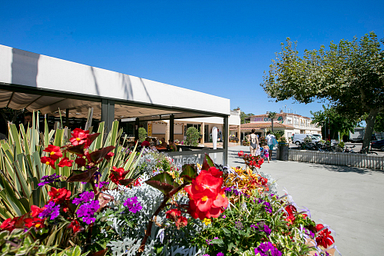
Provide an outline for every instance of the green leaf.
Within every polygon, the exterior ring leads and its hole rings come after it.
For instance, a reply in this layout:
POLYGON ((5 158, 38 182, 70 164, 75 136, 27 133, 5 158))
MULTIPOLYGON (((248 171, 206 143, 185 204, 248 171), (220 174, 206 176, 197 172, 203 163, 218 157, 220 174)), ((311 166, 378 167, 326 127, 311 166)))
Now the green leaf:
POLYGON ((165 195, 169 195, 171 191, 177 188, 178 186, 179 185, 175 182, 174 181, 171 175, 166 172, 165 172, 157 175, 146 181, 145 182, 149 185, 159 190, 165 195))
POLYGON ((190 164, 186 164, 182 166, 182 173, 180 175, 181 178, 184 178, 184 181, 189 183, 193 181, 191 180, 197 177, 197 170, 195 165, 190 164))
POLYGON ((214 167, 214 164, 212 160, 207 153, 206 155, 205 153, 205 156, 202 167, 202 170, 209 170, 210 167, 214 167))

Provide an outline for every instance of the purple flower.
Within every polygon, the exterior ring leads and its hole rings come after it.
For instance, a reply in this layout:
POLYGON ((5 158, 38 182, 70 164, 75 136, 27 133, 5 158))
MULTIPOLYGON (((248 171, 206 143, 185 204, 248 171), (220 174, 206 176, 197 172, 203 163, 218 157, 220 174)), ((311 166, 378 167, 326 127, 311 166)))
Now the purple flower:
POLYGON ((260 254, 260 256, 280 256, 283 254, 276 248, 275 248, 271 242, 263 242, 265 243, 261 243, 254 251, 255 251, 255 255, 260 254))
POLYGON ((224 256, 224 253, 220 252, 216 255, 219 256, 224 256))
POLYGON ((227 187, 223 190, 226 192, 232 192, 232 191, 231 187, 227 187))
POLYGON ((76 205, 79 205, 81 203, 87 203, 91 201, 95 197, 94 193, 89 191, 86 191, 79 195, 79 198, 76 198, 72 200, 72 203, 76 205))
POLYGON ((272 208, 270 204, 270 203, 265 201, 260 198, 258 200, 258 204, 263 204, 266 212, 271 213, 272 213, 272 208))
POLYGON ((59 216, 60 210, 60 205, 54 205, 56 204, 52 201, 45 205, 46 209, 41 212, 38 216, 41 218, 46 218, 50 217, 50 220, 52 220, 59 216))
POLYGON ((95 221, 94 215, 96 211, 100 208, 99 201, 97 200, 90 200, 92 201, 82 204, 76 212, 78 218, 82 218, 82 221, 89 225, 95 221))
POLYGON ((235 223, 235 227, 240 230, 244 229, 243 228, 243 223, 242 225, 241 221, 236 221, 235 223))
POLYGON ((55 174, 54 174, 47 176, 43 176, 41 179, 42 182, 37 185, 39 186, 43 186, 47 184, 49 184, 55 182, 60 180, 58 179, 62 176, 55 174))
POLYGON ((142 207, 140 203, 139 201, 138 203, 137 197, 131 197, 133 198, 128 198, 124 203, 123 205, 128 208, 129 211, 133 213, 136 213, 142 209, 142 207))
POLYGON ((226 217, 226 215, 224 215, 221 217, 225 219, 226 217))
POLYGON ((103 182, 98 183, 100 184, 95 184, 96 187, 102 188, 104 186, 109 184, 109 182, 101 181, 103 182))

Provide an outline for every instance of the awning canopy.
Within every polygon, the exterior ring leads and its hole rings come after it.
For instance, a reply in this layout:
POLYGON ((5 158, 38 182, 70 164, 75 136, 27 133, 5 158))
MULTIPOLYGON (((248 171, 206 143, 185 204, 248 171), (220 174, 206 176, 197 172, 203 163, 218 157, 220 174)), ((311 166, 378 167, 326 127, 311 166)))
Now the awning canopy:
POLYGON ((227 99, 187 89, 107 70, 76 63, 0 45, 0 108, 8 107, 14 109, 26 109, 30 111, 39 110, 44 114, 59 115, 59 108, 65 116, 65 111, 69 109, 69 117, 87 117, 89 107, 93 109, 94 117, 97 118, 102 115, 102 102, 106 100, 114 105, 114 119, 135 118, 142 120, 164 120, 169 119, 171 115, 176 119, 217 116, 217 117, 228 117, 230 113, 230 101, 227 99))

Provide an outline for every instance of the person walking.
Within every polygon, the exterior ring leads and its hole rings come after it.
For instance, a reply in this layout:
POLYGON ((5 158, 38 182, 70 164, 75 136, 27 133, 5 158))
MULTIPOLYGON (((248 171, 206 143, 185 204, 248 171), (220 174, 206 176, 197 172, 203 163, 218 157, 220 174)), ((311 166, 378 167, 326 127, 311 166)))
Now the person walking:
POLYGON ((271 160, 272 156, 272 152, 274 147, 274 143, 276 140, 276 139, 275 135, 271 134, 269 130, 267 133, 266 139, 268 148, 269 148, 269 160, 271 160))
POLYGON ((259 143, 258 140, 257 135, 255 133, 255 129, 252 129, 251 134, 247 135, 248 142, 249 140, 250 142, 250 155, 254 156, 256 155, 256 151, 259 143))

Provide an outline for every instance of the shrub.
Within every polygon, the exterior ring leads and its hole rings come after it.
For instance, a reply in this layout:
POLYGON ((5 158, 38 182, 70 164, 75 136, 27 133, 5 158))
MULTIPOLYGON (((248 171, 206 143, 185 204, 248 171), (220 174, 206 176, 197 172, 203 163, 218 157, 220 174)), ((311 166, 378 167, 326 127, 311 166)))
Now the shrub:
POLYGON ((142 142, 144 141, 147 135, 147 131, 144 129, 146 128, 140 127, 138 131, 139 135, 139 141, 142 142))
POLYGON ((187 129, 186 136, 186 145, 191 146, 198 146, 198 139, 200 138, 200 134, 198 130, 194 127, 191 127, 187 129))

